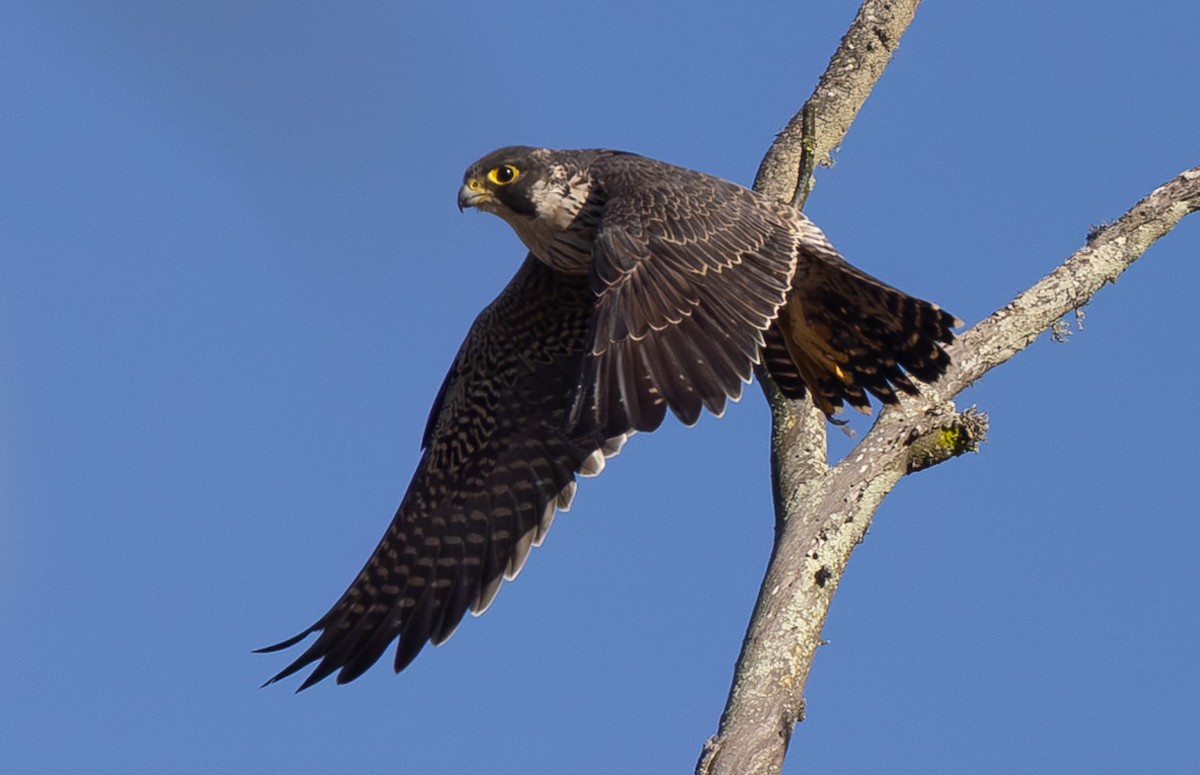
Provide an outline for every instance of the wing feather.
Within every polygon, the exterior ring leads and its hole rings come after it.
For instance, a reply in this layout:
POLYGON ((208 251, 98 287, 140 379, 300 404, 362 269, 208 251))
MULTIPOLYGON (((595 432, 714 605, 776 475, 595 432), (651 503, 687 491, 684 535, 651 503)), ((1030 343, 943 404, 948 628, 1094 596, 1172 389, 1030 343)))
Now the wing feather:
POLYGON ((468 609, 479 613, 492 602, 503 578, 516 576, 533 545, 543 537, 556 507, 569 501, 577 472, 599 470, 595 460, 618 450, 626 433, 569 435, 567 421, 586 350, 593 296, 587 278, 561 275, 530 256, 500 296, 479 315, 441 388, 426 427, 423 455, 395 518, 361 572, 335 605, 305 632, 261 651, 284 650, 316 632, 318 638, 267 683, 278 681, 316 662, 301 690, 335 673, 340 684, 353 679, 373 665, 396 639, 395 670, 407 666, 427 642, 441 643, 453 633, 468 609))
POLYGON ((659 427, 668 408, 685 424, 694 424, 704 407, 719 414, 728 398, 738 397, 760 359, 764 333, 783 305, 795 267, 797 235, 786 208, 726 181, 632 155, 616 155, 593 162, 606 197, 596 228, 590 278, 596 297, 589 344, 572 418, 575 433, 614 436, 629 429, 648 431, 659 427))

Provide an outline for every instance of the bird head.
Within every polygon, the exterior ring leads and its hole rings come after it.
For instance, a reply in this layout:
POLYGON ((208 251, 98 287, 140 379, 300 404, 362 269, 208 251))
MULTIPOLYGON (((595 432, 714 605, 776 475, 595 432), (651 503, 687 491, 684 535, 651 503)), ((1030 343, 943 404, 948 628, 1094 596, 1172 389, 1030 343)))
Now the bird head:
POLYGON ((470 166, 464 174, 464 182, 458 193, 458 209, 473 208, 496 214, 507 221, 520 216, 533 219, 538 215, 534 194, 538 183, 544 184, 549 166, 550 151, 520 146, 510 146, 493 151, 470 166))
POLYGON ((492 213, 506 221, 529 250, 542 261, 564 272, 573 273, 586 272, 591 256, 590 237, 586 233, 594 224, 578 222, 577 217, 593 193, 594 163, 602 157, 616 152, 599 150, 557 150, 512 146, 493 151, 469 167, 458 195, 459 210, 469 207, 492 213), (560 239, 567 233, 575 234, 576 239, 560 239))

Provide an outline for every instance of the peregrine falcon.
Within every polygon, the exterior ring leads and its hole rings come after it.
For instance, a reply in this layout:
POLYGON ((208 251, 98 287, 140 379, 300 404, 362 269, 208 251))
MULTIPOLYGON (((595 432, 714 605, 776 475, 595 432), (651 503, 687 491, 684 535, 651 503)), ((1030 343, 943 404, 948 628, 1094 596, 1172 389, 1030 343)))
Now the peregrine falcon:
POLYGON ((897 403, 896 391, 918 393, 910 376, 932 382, 950 363, 944 348, 961 322, 934 304, 906 295, 846 263, 816 226, 798 210, 725 180, 626 152, 508 147, 489 153, 466 170, 457 204, 496 214, 509 224, 530 252, 513 280, 473 323, 435 400, 422 439, 423 455, 394 519, 363 569, 335 605, 302 634, 260 651, 287 649, 314 632, 318 638, 268 684, 317 663, 301 690, 336 672, 338 684, 359 677, 398 639, 393 668, 399 673, 430 640, 437 645, 449 638, 469 609, 479 615, 491 604, 503 579, 515 579, 533 546, 540 544, 556 512, 570 508, 578 475, 597 475, 632 433, 659 428, 668 409, 688 426, 705 410, 719 416, 760 364, 789 399, 807 396, 830 418, 845 405, 869 413, 868 393, 887 404, 897 403))

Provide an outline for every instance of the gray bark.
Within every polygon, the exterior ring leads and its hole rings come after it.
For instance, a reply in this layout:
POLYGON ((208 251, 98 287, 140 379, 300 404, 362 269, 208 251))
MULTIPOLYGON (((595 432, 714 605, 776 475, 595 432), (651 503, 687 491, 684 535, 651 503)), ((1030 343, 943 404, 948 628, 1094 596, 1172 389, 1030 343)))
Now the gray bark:
MULTIPOLYGON (((775 545, 738 662, 731 691, 717 734, 706 742, 695 771, 702 775, 742 775, 780 772, 794 726, 804 715, 803 690, 818 646, 827 611, 853 549, 862 540, 881 501, 903 476, 976 449, 987 430, 987 417, 972 410, 958 412, 951 399, 986 372, 1009 359, 1115 279, 1185 215, 1200 208, 1200 167, 1185 171, 1144 198, 1118 221, 1090 235, 1087 243, 1041 281, 962 334, 948 349, 953 365, 936 383, 922 386, 923 397, 882 412, 869 433, 838 465, 827 466, 824 416, 808 402, 787 402, 766 379, 763 386, 772 407, 772 468, 776 516, 775 545)), ((755 189, 801 206, 811 186, 811 172, 817 163, 827 164, 870 92, 915 13, 918 0, 883 2, 866 0, 812 96, 777 138, 760 166, 755 189)))

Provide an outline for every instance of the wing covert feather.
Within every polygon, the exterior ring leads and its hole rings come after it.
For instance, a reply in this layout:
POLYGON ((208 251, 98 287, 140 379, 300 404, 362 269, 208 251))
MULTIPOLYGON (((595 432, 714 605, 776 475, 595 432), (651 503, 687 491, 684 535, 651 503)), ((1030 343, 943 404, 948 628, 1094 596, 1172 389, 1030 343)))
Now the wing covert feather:
POLYGON ((571 422, 577 434, 614 434, 620 429, 655 430, 669 408, 684 424, 693 425, 704 407, 719 416, 728 398, 737 398, 759 360, 764 334, 783 304, 795 266, 797 232, 792 222, 795 212, 727 181, 631 155, 616 155, 604 160, 597 178, 603 181, 604 206, 596 227, 590 278, 596 297, 589 346, 571 422))

